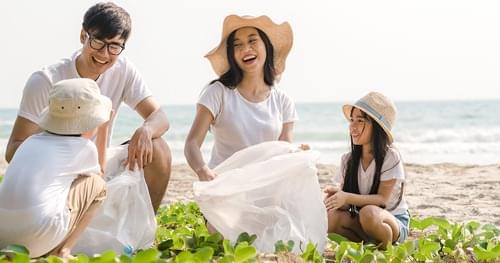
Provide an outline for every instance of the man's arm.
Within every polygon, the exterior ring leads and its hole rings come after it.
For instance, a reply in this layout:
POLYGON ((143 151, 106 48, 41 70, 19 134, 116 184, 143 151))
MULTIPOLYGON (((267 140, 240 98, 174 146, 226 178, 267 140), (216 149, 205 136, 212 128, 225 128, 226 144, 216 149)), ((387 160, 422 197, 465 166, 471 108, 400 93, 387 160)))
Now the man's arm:
POLYGON ((7 162, 10 162, 19 146, 30 136, 41 131, 39 126, 33 122, 23 117, 17 116, 16 120, 14 124, 13 129, 8 142, 7 147, 5 154, 5 158, 7 162))
POLYGON ((128 150, 128 159, 125 165, 129 165, 129 169, 134 170, 136 163, 140 169, 152 162, 153 156, 153 147, 152 140, 160 137, 169 129, 169 124, 167 116, 160 108, 160 106, 153 97, 147 97, 138 104, 135 109, 144 119, 143 124, 136 130, 129 143, 128 150))
POLYGON ((141 101, 136 107, 135 110, 143 117, 144 121, 143 125, 139 128, 145 127, 149 129, 152 133, 152 138, 157 138, 162 136, 169 128, 169 123, 168 119, 166 115, 160 108, 160 106, 156 100, 151 96, 141 101))

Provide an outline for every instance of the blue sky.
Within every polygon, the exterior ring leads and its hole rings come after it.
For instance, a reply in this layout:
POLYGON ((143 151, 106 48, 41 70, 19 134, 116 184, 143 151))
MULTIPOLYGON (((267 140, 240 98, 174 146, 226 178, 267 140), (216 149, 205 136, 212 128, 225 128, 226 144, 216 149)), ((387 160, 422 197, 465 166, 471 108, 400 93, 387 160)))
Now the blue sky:
MULTIPOLYGON (((294 31, 294 45, 287 61, 287 67, 279 86, 298 102, 343 101, 357 99, 371 90, 377 90, 396 100, 500 99, 500 1, 427 0, 411 1, 316 1, 256 0, 252 1, 230 0, 204 1, 185 0, 181 1, 115 1, 131 13, 134 29, 124 54, 136 64, 158 100, 163 104, 194 104, 202 87, 215 76, 203 55, 219 42, 223 18, 229 14, 268 15, 277 22, 289 21, 294 31)), ((69 56, 80 47, 79 35, 83 14, 95 1, 65 1, 61 0, 33 1, 20 0, 3 2, 0 23, 2 59, 0 63, 0 82, 5 93, 0 97, 0 107, 18 108, 24 84, 31 73, 45 65, 55 63, 58 59, 69 56)))

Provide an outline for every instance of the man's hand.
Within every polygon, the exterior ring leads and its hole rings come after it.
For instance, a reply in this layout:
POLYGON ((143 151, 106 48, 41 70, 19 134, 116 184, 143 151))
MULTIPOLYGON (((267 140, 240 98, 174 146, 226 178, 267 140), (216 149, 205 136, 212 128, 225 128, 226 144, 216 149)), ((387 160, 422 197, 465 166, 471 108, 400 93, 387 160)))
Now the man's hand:
POLYGON ((125 167, 128 165, 130 170, 134 171, 137 164, 139 170, 144 168, 144 167, 152 162, 153 158, 153 154, 152 131, 146 126, 142 126, 136 130, 129 143, 128 148, 128 157, 125 163, 125 167))

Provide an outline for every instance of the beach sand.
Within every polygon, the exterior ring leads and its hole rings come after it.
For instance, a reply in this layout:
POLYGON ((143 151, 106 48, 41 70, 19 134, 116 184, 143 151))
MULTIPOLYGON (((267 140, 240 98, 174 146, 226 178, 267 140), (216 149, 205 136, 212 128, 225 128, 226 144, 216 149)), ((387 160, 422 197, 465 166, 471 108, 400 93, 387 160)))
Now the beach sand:
MULTIPOLYGON (((411 215, 421 217, 434 216, 445 217, 453 222, 464 222, 474 220, 483 223, 492 223, 500 227, 500 164, 483 166, 474 165, 468 166, 453 164, 435 164, 429 165, 405 164, 408 179, 405 185, 405 196, 410 208, 411 215)), ((163 204, 167 204, 176 201, 192 201, 193 195, 191 188, 192 183, 198 179, 187 165, 175 165, 163 204)), ((338 167, 327 164, 318 164, 318 175, 320 184, 322 188, 329 184, 338 167)))
MULTIPOLYGON (((473 165, 469 166, 445 163, 428 165, 410 164, 405 165, 408 177, 405 186, 405 194, 412 216, 418 216, 422 217, 433 216, 445 217, 453 222, 463 222, 473 220, 483 223, 492 223, 500 227, 500 164, 483 166, 473 165)), ((191 169, 185 164, 173 165, 171 179, 162 205, 167 205, 172 202, 179 201, 189 201, 193 199, 192 184, 197 179, 191 169)), ((329 184, 338 166, 327 164, 318 164, 318 175, 320 184, 322 188, 329 184)), ((7 164, 4 159, 0 163, 0 174, 4 174, 7 164)))

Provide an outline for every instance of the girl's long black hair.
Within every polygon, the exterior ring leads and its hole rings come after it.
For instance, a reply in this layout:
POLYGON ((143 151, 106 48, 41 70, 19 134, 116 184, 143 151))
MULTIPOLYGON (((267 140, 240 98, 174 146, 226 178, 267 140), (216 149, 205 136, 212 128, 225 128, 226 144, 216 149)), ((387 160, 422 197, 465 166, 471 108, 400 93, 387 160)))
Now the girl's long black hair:
MULTIPOLYGON (((234 44, 235 32, 238 30, 234 30, 228 37, 226 41, 227 50, 227 57, 229 66, 229 70, 222 75, 217 79, 210 82, 212 84, 217 81, 219 81, 227 87, 233 89, 240 83, 243 78, 243 73, 237 64, 234 58, 234 44)), ((272 44, 267 35, 260 29, 256 28, 258 32, 260 37, 263 41, 265 45, 266 53, 266 59, 264 65, 264 81, 269 87, 273 86, 275 78, 274 59, 274 49, 272 44)))
MULTIPOLYGON (((373 120, 372 118, 362 111, 362 113, 367 120, 371 122, 373 126, 372 135, 372 140, 371 144, 376 167, 375 168, 375 173, 373 182, 369 194, 376 194, 379 187, 382 167, 388 147, 388 136, 378 123, 373 120)), ((351 153, 348 159, 345 172, 345 176, 343 188, 344 192, 359 194, 358 173, 359 165, 362 155, 362 145, 354 145, 351 136, 351 153)), ((351 111, 351 118, 354 108, 354 106, 351 111)), ((365 128, 363 127, 363 133, 365 128)))

